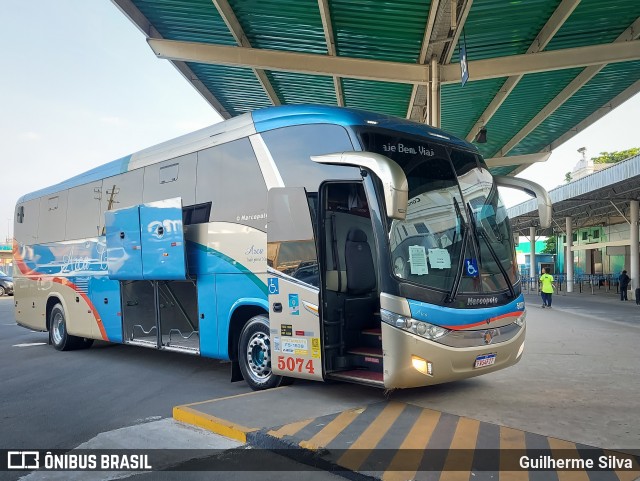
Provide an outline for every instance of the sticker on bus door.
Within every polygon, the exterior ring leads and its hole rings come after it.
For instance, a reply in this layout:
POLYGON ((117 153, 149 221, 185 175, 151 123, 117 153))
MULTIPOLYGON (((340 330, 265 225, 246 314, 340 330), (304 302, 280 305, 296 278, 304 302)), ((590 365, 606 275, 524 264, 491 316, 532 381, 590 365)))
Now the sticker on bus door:
POLYGON ((316 380, 323 380, 321 326, 319 288, 309 279, 309 274, 317 270, 318 263, 315 238, 308 198, 304 188, 284 188, 274 187, 268 191, 268 208, 267 249, 269 260, 268 274, 266 278, 266 288, 268 295, 270 331, 273 337, 271 365, 272 371, 275 375, 316 380))

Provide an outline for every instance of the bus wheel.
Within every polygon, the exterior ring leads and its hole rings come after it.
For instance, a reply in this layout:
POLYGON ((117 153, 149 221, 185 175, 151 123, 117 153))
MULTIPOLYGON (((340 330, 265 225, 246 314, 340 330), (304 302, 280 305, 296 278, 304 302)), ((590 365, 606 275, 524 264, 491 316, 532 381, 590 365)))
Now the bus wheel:
POLYGON ((283 377, 274 375, 271 369, 271 356, 269 332, 269 322, 267 317, 263 315, 259 315, 250 319, 244 327, 240 335, 238 353, 239 365, 244 379, 253 390, 262 390, 277 387, 281 385, 283 377))
POLYGON ((94 341, 93 339, 85 338, 81 338, 78 347, 80 349, 88 349, 93 345, 94 341))
POLYGON ((54 348, 60 351, 65 351, 77 348, 81 339, 68 334, 66 324, 66 320, 63 307, 60 303, 53 306, 50 315, 50 321, 49 336, 54 348))

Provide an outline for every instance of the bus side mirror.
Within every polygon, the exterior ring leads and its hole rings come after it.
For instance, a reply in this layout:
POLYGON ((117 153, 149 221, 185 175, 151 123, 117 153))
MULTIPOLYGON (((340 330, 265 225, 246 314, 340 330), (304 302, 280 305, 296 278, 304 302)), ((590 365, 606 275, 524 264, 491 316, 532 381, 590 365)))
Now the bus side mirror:
POLYGON ((318 156, 311 156, 311 160, 318 163, 361 167, 374 173, 379 177, 383 185, 387 216, 392 219, 404 220, 406 216, 408 199, 408 183, 404 172, 400 166, 392 160, 387 157, 380 154, 365 151, 359 152, 350 151, 346 152, 322 155, 318 156))
POLYGON ((552 202, 548 193, 543 187, 536 183, 529 180, 514 177, 500 176, 493 176, 497 186, 515 189, 526 193, 536 199, 540 221, 540 227, 544 229, 550 227, 552 219, 552 202))

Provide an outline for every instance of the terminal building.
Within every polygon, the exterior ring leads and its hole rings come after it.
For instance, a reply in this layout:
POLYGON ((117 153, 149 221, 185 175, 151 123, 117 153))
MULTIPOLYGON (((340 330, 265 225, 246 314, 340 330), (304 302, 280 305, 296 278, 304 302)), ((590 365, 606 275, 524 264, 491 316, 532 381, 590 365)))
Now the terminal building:
MULTIPOLYGON (((616 281, 622 270, 626 270, 631 279, 629 298, 635 298, 635 289, 640 287, 639 219, 640 177, 640 155, 614 164, 603 164, 607 167, 599 171, 600 164, 595 166, 584 159, 578 163, 572 175, 575 180, 551 190, 549 194, 553 203, 553 221, 549 229, 540 229, 536 201, 532 199, 512 207, 508 210, 514 234, 534 239, 538 236, 552 236, 556 238, 555 274, 567 284, 567 291, 572 292, 576 282, 588 282, 616 281)), ((527 265, 536 267, 531 276, 539 276, 542 266, 534 248, 530 250, 527 265)))

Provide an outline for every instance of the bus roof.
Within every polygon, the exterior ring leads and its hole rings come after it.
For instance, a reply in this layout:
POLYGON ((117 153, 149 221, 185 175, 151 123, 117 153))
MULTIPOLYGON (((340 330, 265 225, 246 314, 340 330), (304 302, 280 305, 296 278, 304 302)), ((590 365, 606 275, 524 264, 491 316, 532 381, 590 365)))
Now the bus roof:
POLYGON ((461 147, 477 151, 474 145, 451 135, 437 128, 405 119, 357 109, 318 105, 290 105, 267 108, 253 111, 252 115, 255 126, 257 132, 262 132, 286 126, 319 123, 329 123, 347 126, 361 126, 374 125, 378 127, 426 137, 438 141, 446 140, 461 147))
POLYGON ((59 183, 25 195, 18 200, 18 204, 31 200, 109 177, 183 155, 258 132, 262 132, 288 126, 327 123, 345 126, 373 126, 425 137, 437 141, 445 140, 461 147, 477 151, 476 146, 436 128, 404 119, 366 111, 342 107, 315 105, 291 105, 265 108, 253 111, 153 146, 102 165, 59 183))

